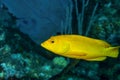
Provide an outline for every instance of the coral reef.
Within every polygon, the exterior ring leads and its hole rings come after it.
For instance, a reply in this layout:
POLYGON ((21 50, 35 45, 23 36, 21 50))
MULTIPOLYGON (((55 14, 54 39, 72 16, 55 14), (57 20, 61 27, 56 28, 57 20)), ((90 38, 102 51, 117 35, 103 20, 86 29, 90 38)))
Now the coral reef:
POLYGON ((6 16, 6 17, 1 18, 0 31, 0 79, 26 79, 26 77, 30 79, 44 79, 44 80, 48 79, 53 75, 57 74, 58 73, 66 66, 68 62, 63 58, 57 58, 57 57, 52 60, 48 60, 46 59, 42 56, 39 55, 43 53, 39 51, 34 51, 38 49, 36 48, 40 49, 40 46, 36 44, 26 35, 22 33, 17 29, 13 26, 15 26, 14 21, 10 24, 9 24, 9 19, 10 21, 15 18, 10 14, 8 13, 6 9, 2 9, 2 14, 4 13, 4 15, 1 15, 0 16, 6 16), (61 63, 63 62, 65 63, 60 65, 59 63, 58 63, 60 59, 61 63), (7 18, 8 22, 5 22, 3 21, 7 18), (7 14, 10 18, 9 18, 8 19, 6 15, 7 14), (55 59, 56 61, 56 62, 54 61, 55 59), (13 27, 8 27, 11 26, 13 27), (56 65, 57 64, 59 65, 56 65))

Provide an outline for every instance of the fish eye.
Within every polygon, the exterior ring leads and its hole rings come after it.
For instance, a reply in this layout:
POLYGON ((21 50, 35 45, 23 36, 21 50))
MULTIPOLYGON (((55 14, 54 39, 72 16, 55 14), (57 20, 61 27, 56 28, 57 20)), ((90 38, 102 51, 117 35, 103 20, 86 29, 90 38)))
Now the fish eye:
POLYGON ((51 43, 54 43, 54 41, 51 41, 51 43))

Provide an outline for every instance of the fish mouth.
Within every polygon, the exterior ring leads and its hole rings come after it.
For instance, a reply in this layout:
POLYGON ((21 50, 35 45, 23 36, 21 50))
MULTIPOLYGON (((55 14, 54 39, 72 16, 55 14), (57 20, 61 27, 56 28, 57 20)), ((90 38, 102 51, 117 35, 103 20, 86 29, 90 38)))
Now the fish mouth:
POLYGON ((49 50, 49 47, 48 49, 47 44, 43 43, 39 44, 46 50, 49 50))
POLYGON ((41 46, 46 49, 48 48, 46 43, 41 43, 41 46))
POLYGON ((41 46, 44 47, 45 46, 44 43, 41 43, 41 46))

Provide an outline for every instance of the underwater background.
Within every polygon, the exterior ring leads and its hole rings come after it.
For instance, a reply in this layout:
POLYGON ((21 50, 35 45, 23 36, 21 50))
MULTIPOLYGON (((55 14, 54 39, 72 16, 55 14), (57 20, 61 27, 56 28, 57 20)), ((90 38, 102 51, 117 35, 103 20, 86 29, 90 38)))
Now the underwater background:
POLYGON ((120 56, 117 58, 108 58, 104 61, 93 61, 77 60, 68 58, 61 56, 56 55, 44 49, 40 46, 41 42, 45 41, 45 40, 54 35, 69 34, 76 34, 86 36, 97 39, 103 40, 109 43, 113 46, 120 46, 120 1, 118 0, 0 0, 0 80, 120 80, 120 56))

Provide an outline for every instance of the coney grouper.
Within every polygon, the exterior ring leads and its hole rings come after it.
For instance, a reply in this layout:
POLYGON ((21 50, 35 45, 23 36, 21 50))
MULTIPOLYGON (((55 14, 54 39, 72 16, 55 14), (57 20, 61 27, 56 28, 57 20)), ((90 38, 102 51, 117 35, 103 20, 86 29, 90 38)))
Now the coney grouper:
POLYGON ((89 61, 102 61, 106 59, 108 57, 117 58, 119 53, 119 50, 120 46, 114 47, 113 47, 108 43, 102 40, 91 38, 85 36, 77 35, 59 35, 57 36, 53 36, 49 38, 49 39, 42 43, 41 42, 41 46, 50 51, 54 53, 65 57, 77 59, 81 59, 89 61))

